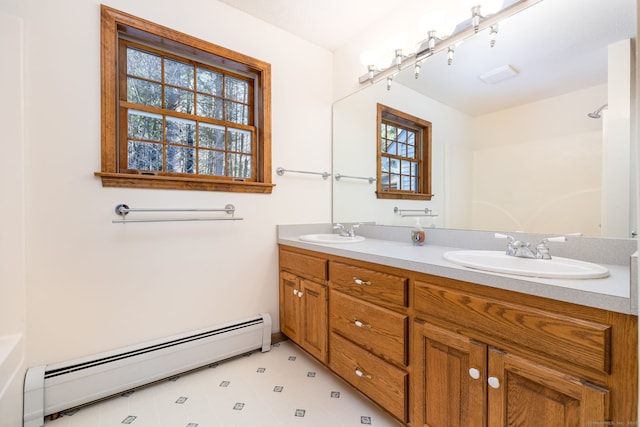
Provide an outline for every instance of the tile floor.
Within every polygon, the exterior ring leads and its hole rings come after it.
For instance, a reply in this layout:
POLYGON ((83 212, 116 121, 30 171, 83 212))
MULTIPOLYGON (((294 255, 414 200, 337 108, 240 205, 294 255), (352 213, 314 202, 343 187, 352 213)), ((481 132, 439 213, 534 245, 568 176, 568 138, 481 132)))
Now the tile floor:
POLYGON ((235 427, 286 427, 290 426, 345 427, 368 425, 373 426, 402 426, 396 420, 376 406, 314 359, 289 341, 274 344, 268 353, 255 352, 226 361, 103 401, 62 413, 58 419, 45 421, 45 427, 104 427, 130 425, 134 427, 210 427, 214 426, 235 427))

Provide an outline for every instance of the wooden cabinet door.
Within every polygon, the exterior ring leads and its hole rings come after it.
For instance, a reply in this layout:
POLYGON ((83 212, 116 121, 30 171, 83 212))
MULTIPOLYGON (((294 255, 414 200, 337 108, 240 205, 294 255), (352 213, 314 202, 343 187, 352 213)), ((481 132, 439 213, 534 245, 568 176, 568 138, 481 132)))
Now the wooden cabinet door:
POLYGON ((488 393, 489 409, 488 413, 489 427, 517 426, 522 427, 582 427, 600 425, 607 425, 609 401, 608 390, 543 366, 535 364, 525 359, 491 348, 489 352, 489 381, 488 393))
POLYGON ((300 315, 301 317, 299 292, 300 290, 300 279, 296 276, 287 272, 280 272, 280 324, 281 332, 295 342, 300 344, 300 315))
POLYGON ((411 390, 412 425, 434 427, 486 427, 486 388, 487 347, 466 337, 430 324, 417 321, 414 329, 411 390))
POLYGON ((302 279, 300 281, 302 295, 298 294, 300 296, 302 320, 301 346, 319 360, 326 363, 327 359, 328 325, 328 306, 327 287, 308 280, 302 279))

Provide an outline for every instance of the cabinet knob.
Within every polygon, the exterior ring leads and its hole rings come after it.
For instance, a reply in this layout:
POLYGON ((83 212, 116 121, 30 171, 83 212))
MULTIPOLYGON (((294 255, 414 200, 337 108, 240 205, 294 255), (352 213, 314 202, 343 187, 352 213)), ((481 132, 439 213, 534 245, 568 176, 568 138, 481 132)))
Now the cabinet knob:
POLYGON ((468 372, 469 372, 470 377, 476 380, 480 378, 481 375, 479 370, 475 368, 470 368, 468 372))
POLYGON ((293 294, 297 296, 299 291, 295 289, 293 289, 293 294))
POLYGON ((371 282, 369 281, 365 281, 356 277, 353 278, 353 279, 356 284, 361 285, 365 285, 370 286, 371 284, 371 282))
POLYGON ((496 377, 490 377, 489 376, 488 381, 489 386, 495 389, 498 389, 500 386, 500 382, 498 378, 496 377))
POLYGON ((355 321, 354 319, 354 323, 357 327, 362 328, 371 328, 371 326, 370 324, 366 324, 356 319, 355 321))
POLYGON ((356 367, 355 369, 354 367, 355 372, 358 377, 365 378, 371 380, 372 378, 372 376, 365 373, 363 371, 356 367))
POLYGON ((300 299, 302 297, 304 293, 302 291, 298 291, 297 295, 300 299))

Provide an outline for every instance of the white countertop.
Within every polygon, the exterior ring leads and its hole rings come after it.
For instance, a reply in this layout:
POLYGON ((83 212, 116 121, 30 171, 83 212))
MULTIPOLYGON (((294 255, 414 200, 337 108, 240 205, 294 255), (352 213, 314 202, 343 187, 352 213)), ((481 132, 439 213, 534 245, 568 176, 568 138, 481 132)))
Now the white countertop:
POLYGON ((637 314, 637 305, 634 300, 636 292, 631 292, 631 267, 622 265, 602 264, 610 270, 609 277, 598 279, 567 279, 563 280, 517 276, 483 271, 460 266, 444 259, 443 254, 450 251, 461 250, 466 248, 433 245, 415 246, 408 242, 380 239, 367 237, 363 242, 343 244, 323 244, 304 242, 298 239, 299 234, 290 235, 279 230, 278 243, 286 245, 353 259, 370 262, 433 275, 490 286, 496 288, 518 292, 628 314, 637 314))

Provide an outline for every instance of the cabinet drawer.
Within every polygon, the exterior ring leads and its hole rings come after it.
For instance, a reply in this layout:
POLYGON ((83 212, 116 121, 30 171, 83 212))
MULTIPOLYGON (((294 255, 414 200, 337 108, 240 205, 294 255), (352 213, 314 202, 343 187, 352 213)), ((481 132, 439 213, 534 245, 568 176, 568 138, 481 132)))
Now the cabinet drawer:
POLYGON ((461 291, 444 288, 436 285, 416 281, 415 294, 415 307, 417 312, 436 317, 461 326, 469 330, 474 330, 508 344, 534 352, 605 373, 610 374, 611 326, 575 318, 565 315, 484 297, 461 291))
POLYGON ((407 303, 407 284, 408 280, 406 278, 372 270, 336 262, 330 263, 330 277, 333 288, 350 295, 372 302, 382 304, 406 307, 407 303))
POLYGON ((279 255, 279 262, 280 268, 295 272, 303 276, 311 277, 323 280, 327 280, 327 260, 308 255, 284 250, 280 250, 279 255))
POLYGON ((408 377, 406 372, 386 362, 336 334, 332 333, 330 340, 330 367, 339 375, 348 382, 364 393, 373 400, 403 422, 407 422, 406 404, 408 377))
POLYGON ((330 324, 332 329, 373 353, 385 359, 400 365, 406 365, 406 346, 407 316, 395 312, 349 296, 339 292, 332 290, 330 294, 330 324))

